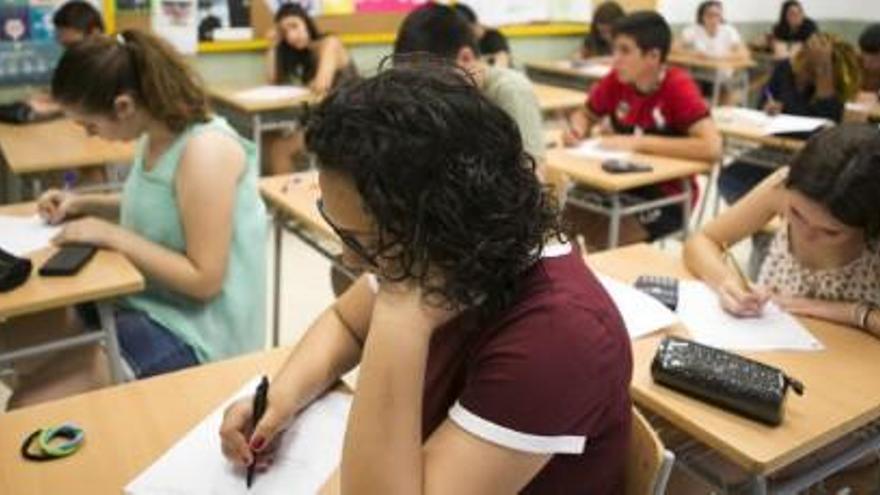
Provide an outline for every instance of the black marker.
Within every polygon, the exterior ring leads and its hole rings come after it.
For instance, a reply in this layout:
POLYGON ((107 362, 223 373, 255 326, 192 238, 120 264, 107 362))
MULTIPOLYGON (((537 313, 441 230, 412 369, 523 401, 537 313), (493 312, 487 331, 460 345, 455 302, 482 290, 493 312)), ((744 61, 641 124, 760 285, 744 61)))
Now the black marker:
MULTIPOLYGON (((255 429, 265 412, 267 403, 267 397, 269 382, 265 374, 257 388, 253 401, 252 427, 255 429)), ((256 461, 256 453, 253 460, 247 471, 246 485, 249 490, 253 482, 257 460, 256 461)))

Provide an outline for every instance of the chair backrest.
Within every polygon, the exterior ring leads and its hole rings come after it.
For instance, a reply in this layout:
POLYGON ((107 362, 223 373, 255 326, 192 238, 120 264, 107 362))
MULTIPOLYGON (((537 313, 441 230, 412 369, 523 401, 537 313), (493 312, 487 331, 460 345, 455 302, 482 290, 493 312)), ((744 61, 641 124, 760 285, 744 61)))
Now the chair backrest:
POLYGON ((667 451, 656 433, 650 424, 634 406, 632 414, 632 427, 626 469, 626 495, 659 495, 664 493, 674 460, 672 453, 667 451))

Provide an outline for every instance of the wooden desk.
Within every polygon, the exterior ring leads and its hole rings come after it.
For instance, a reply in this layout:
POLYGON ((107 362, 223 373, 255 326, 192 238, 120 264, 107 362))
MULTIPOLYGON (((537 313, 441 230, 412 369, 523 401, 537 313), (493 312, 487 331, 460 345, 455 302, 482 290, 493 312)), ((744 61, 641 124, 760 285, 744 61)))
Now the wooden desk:
MULTIPOLYGON (((10 292, 0 295, 0 323, 15 317, 87 302, 97 302, 101 323, 101 330, 0 354, 0 366, 23 358, 96 342, 104 342, 107 346, 110 368, 116 381, 121 381, 121 362, 116 335, 115 319, 110 302, 113 298, 139 292, 145 287, 144 279, 134 266, 121 254, 101 249, 90 262, 74 277, 40 277, 36 271, 58 248, 50 247, 33 253, 30 257, 34 267, 28 282, 10 292)), ((0 214, 34 214, 33 204, 0 207, 0 214)))
POLYGON ((260 374, 273 374, 282 364, 291 349, 281 348, 234 359, 200 366, 150 379, 146 379, 0 415, 0 494, 67 494, 72 495, 119 494, 127 484, 250 379, 260 374), (19 447, 24 437, 35 429, 65 422, 74 422, 86 431, 86 440, 80 451, 70 457, 46 463, 26 462, 19 455, 19 447))
POLYGON ((274 273, 272 346, 278 346, 280 339, 281 263, 283 231, 286 224, 293 223, 292 233, 305 243, 327 258, 343 272, 347 272, 346 268, 339 263, 337 257, 338 249, 334 252, 326 247, 325 242, 338 248, 340 242, 333 230, 323 219, 317 209, 316 202, 320 196, 317 170, 263 178, 260 182, 260 192, 272 212, 275 229, 274 273))
POLYGON ((534 90, 539 103, 539 107, 543 113, 558 112, 562 112, 575 109, 585 105, 586 95, 585 91, 580 91, 537 83, 534 83, 534 90))
POLYGON ((687 51, 674 51, 669 54, 668 63, 698 71, 693 75, 699 79, 705 79, 713 84, 712 95, 710 101, 712 107, 718 106, 720 99, 721 87, 727 74, 740 75, 739 83, 745 94, 748 95, 749 83, 748 70, 756 66, 751 57, 722 57, 714 58, 705 56, 695 52, 687 51), (710 73, 710 78, 701 77, 700 70, 710 73))
MULTIPOLYGON (((873 378, 880 375, 880 341, 854 329, 817 320, 800 318, 827 349, 819 352, 765 352, 744 354, 782 369, 805 383, 805 396, 789 396, 786 405, 786 418, 781 426, 771 427, 752 421, 655 384, 650 375, 650 364, 662 335, 649 336, 633 342, 634 366, 632 393, 634 400, 641 406, 652 411, 755 475, 759 487, 763 485, 766 491, 766 476, 880 418, 880 382, 873 378)), ((670 257, 647 245, 641 244, 588 256, 588 263, 593 269, 626 282, 633 282, 638 275, 647 274, 691 278, 681 260, 670 257)), ((684 329, 678 325, 666 333, 685 333, 684 329)))
POLYGON ((562 60, 538 62, 529 62, 525 64, 526 72, 531 79, 537 82, 574 89, 584 92, 592 83, 601 79, 610 72, 610 58, 601 58, 594 61, 575 62, 570 60, 562 60))
POLYGON ((726 146, 728 140, 741 140, 756 145, 771 147, 791 151, 799 151, 805 144, 805 140, 764 134, 762 130, 752 122, 740 119, 730 111, 730 107, 723 107, 713 110, 713 119, 719 131, 725 139, 726 146))
POLYGON ((261 153, 261 137, 263 132, 275 129, 288 129, 296 125, 304 106, 318 101, 318 97, 312 94, 292 98, 286 97, 275 99, 250 99, 241 97, 241 92, 252 88, 215 87, 207 90, 218 111, 239 127, 250 127, 252 139, 256 146, 258 153, 261 153))
POLYGON ((581 201, 569 195, 568 200, 585 208, 610 217, 608 248, 616 247, 618 243, 620 225, 622 217, 670 204, 681 204, 684 210, 683 232, 686 236, 689 223, 692 192, 690 177, 696 174, 711 172, 712 165, 707 163, 649 155, 633 154, 630 160, 636 163, 651 165, 654 169, 649 172, 611 174, 601 169, 601 160, 574 155, 565 149, 552 149, 547 153, 547 167, 555 175, 566 177, 574 184, 581 185, 609 196, 610 206, 581 201), (678 195, 642 202, 632 206, 621 205, 621 195, 626 191, 645 186, 657 184, 671 180, 681 180, 684 193, 678 195))
MULTIPOLYGON (((9 201, 18 201, 20 197, 20 176, 101 164, 130 162, 134 155, 134 144, 109 141, 87 135, 83 128, 68 119, 60 119, 47 122, 21 125, 0 124, 0 147, 5 165, 3 169, 7 191, 6 196, 9 201)), ((34 189, 39 190, 39 184, 35 183, 34 189)))

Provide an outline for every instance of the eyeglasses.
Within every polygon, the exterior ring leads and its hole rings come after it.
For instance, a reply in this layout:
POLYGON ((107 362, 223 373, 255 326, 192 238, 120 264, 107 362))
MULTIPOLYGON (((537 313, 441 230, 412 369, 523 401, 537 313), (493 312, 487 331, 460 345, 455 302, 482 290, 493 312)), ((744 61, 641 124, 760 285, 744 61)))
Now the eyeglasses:
POLYGON ((357 232, 339 227, 329 218, 324 209, 323 200, 319 198, 316 202, 317 209, 323 219, 346 246, 350 248, 355 254, 372 266, 376 265, 375 259, 376 255, 370 252, 357 238, 357 232))

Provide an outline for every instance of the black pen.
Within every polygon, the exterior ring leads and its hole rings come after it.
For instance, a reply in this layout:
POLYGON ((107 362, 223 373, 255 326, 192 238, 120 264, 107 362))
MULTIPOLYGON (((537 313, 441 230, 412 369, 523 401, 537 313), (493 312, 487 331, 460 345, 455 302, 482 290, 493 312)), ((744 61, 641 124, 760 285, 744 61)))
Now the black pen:
MULTIPOLYGON (((253 400, 252 426, 254 430, 264 414, 266 409, 267 401, 267 396, 269 384, 268 378, 264 375, 256 390, 253 400)), ((249 490, 253 482, 257 462, 255 454, 252 462, 247 471, 246 485, 249 490)))

